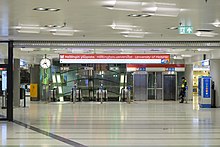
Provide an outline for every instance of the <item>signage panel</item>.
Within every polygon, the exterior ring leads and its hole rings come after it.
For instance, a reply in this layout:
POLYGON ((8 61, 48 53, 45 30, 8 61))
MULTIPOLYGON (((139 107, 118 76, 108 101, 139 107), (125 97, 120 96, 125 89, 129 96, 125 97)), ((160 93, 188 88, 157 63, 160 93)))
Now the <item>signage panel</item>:
POLYGON ((7 89, 7 71, 2 71, 2 91, 6 91, 7 89))
POLYGON ((145 63, 158 64, 165 64, 169 63, 170 59, 170 55, 166 54, 60 54, 60 63, 140 63, 147 64, 145 63))
POLYGON ((209 78, 204 78, 203 81, 203 98, 211 98, 211 84, 210 86, 211 82, 210 80, 212 79, 209 78))
POLYGON ((179 33, 180 34, 192 34, 193 32, 193 27, 191 26, 180 26, 178 27, 179 33))
POLYGON ((36 98, 37 96, 38 98, 38 84, 30 84, 30 97, 36 98))

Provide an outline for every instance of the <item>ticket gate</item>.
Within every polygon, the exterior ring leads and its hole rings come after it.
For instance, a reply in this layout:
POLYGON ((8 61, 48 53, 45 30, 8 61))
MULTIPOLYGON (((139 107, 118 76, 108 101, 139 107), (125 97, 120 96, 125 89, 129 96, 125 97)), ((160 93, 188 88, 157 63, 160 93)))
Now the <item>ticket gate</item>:
POLYGON ((104 90, 100 89, 96 91, 96 101, 101 101, 99 102, 103 103, 103 101, 108 101, 108 99, 107 90, 104 90))
POLYGON ((75 89, 73 88, 71 92, 71 100, 73 103, 83 101, 82 94, 81 93, 81 89, 75 89))
POLYGON ((7 107, 7 91, 3 91, 2 98, 2 106, 1 107, 2 109, 6 109, 7 107))
POLYGON ((120 101, 127 102, 127 103, 131 103, 131 90, 128 88, 122 88, 121 93, 121 97, 120 101))

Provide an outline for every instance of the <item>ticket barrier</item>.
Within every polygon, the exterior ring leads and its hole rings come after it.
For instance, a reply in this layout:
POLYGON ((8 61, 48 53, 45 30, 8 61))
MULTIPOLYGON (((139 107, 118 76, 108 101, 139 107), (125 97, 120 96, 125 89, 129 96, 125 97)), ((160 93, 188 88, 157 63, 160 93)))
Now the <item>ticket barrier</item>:
POLYGON ((55 102, 56 102, 57 96, 57 88, 53 88, 50 92, 50 101, 55 102))
POLYGON ((123 101, 126 102, 130 104, 131 102, 131 90, 127 88, 123 88, 121 91, 121 100, 119 101, 123 101))
POLYGON ((78 89, 72 88, 71 93, 71 100, 73 103, 83 101, 82 94, 81 93, 81 89, 78 89))
POLYGON ((7 108, 7 92, 5 91, 3 91, 2 100, 2 107, 0 108, 5 109, 7 108))
POLYGON ((107 90, 104 90, 100 89, 96 91, 96 101, 100 101, 101 103, 102 104, 104 100, 107 101, 108 101, 108 99, 107 90))
POLYGON ((20 88, 20 99, 23 100, 23 107, 26 107, 26 92, 24 88, 20 88))

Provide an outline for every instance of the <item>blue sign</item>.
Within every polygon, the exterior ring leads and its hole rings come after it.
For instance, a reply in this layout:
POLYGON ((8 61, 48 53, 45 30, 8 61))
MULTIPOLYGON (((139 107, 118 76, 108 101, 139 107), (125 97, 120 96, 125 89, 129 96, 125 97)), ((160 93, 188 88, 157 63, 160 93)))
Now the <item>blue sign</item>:
POLYGON ((168 71, 172 71, 171 72, 175 71, 175 68, 168 68, 168 71))
POLYGON ((144 68, 139 68, 139 71, 146 71, 146 70, 145 66, 144 68))
POLYGON ((210 82, 211 84, 211 79, 209 78, 204 78, 203 81, 203 98, 211 98, 211 87, 210 82))
POLYGON ((201 96, 201 91, 202 93, 201 88, 201 77, 199 77, 198 80, 198 96, 201 96))
POLYGON ((202 62, 202 66, 210 66, 210 61, 208 60, 203 60, 202 62))
POLYGON ((170 62, 166 59, 161 59, 161 64, 166 64, 170 62))

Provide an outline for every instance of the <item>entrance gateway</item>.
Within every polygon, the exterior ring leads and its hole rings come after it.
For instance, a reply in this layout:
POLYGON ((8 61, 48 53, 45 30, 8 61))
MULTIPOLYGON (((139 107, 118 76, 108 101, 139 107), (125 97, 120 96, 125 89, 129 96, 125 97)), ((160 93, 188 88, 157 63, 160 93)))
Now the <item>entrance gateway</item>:
MULTIPOLYGON (((26 40, 22 41, 18 41, 14 40, 15 41, 6 40, 8 41, 0 41, 2 45, 3 44, 7 44, 7 49, 4 50, 8 53, 8 54, 5 59, 8 59, 8 63, 4 64, 3 62, 1 67, 2 67, 6 66, 7 70, 7 91, 8 89, 12 90, 13 88, 13 60, 14 58, 13 53, 13 49, 28 48, 37 48, 35 49, 44 48, 51 48, 49 49, 58 48, 64 49, 69 48, 80 48, 84 47, 95 48, 119 48, 117 47, 124 48, 135 48, 139 49, 144 48, 160 48, 164 47, 169 48, 180 48, 184 46, 184 48, 192 49, 193 48, 219 48, 220 46, 220 41, 40 41, 26 40)), ((6 115, 5 119, 10 120, 8 121, 13 121, 13 91, 9 91, 8 95, 6 115)), ((181 74, 177 73, 177 77, 181 77, 180 76, 181 74)), ((127 74, 128 77, 131 75, 127 74)), ((46 53, 44 52, 42 56, 46 53)), ((128 80, 128 82, 130 78, 128 78, 128 80)), ((178 79, 179 82, 179 78, 178 79)))
MULTIPOLYGON (((119 101, 120 99, 121 91, 127 87, 133 87, 133 99, 138 100, 145 101, 149 99, 161 100, 165 100, 163 94, 163 88, 162 84, 163 82, 162 73, 167 70, 164 69, 160 72, 146 72, 146 67, 140 68, 136 68, 132 71, 130 70, 130 66, 139 64, 143 66, 150 65, 152 66, 157 65, 169 65, 170 56, 166 54, 110 54, 110 55, 104 54, 60 54, 60 64, 63 66, 62 69, 69 68, 64 66, 68 65, 71 66, 77 65, 78 76, 71 81, 75 83, 76 82, 81 94, 78 99, 85 101, 93 101, 97 100, 98 94, 98 90, 101 83, 105 89, 108 96, 107 100, 114 101, 119 101), (125 64, 129 62, 131 64, 125 64)), ((173 85, 176 87, 173 89, 176 89, 177 85, 173 85)), ((176 96, 172 99, 175 100, 176 96)))

